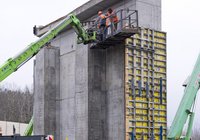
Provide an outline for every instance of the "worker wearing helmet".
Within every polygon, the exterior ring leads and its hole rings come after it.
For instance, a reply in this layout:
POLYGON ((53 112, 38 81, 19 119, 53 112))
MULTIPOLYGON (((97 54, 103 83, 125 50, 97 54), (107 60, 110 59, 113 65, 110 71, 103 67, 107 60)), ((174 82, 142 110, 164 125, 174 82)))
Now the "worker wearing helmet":
POLYGON ((110 21, 112 28, 113 26, 114 31, 116 31, 118 27, 117 28, 119 20, 119 19, 115 11, 111 8, 109 8, 107 12, 107 16, 110 21))
POLYGON ((102 40, 100 41, 105 40, 107 33, 107 21, 106 16, 102 13, 104 12, 100 11, 98 13, 98 17, 96 21, 98 30, 100 35, 100 40, 102 40))

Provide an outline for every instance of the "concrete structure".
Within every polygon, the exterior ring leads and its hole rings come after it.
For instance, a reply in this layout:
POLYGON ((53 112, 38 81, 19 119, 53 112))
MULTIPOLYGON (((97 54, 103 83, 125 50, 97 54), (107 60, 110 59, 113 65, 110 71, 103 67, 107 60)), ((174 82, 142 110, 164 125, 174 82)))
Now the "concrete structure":
POLYGON ((59 49, 57 48, 51 47, 47 47, 42 50, 41 50, 37 56, 37 60, 41 60, 39 61, 35 61, 34 77, 34 92, 37 93, 34 97, 34 116, 36 116, 37 120, 35 120, 34 128, 38 128, 33 132, 36 134, 50 134, 55 135, 57 134, 59 130, 55 127, 59 116, 55 110, 59 110, 61 105, 57 104, 56 99, 60 99, 59 84, 59 58, 58 60, 59 53, 59 49))
POLYGON ((13 122, 4 121, 0 121, 0 137, 1 135, 4 136, 13 135, 13 127, 14 125, 16 132, 15 130, 16 134, 24 135, 23 134, 26 128, 27 124, 23 123, 13 122))
MULTIPOLYGON (((34 117, 34 130, 35 134, 54 134, 56 139, 57 140, 63 140, 67 137, 71 140, 125 140, 125 135, 126 131, 125 126, 125 75, 125 44, 120 44, 116 46, 111 46, 105 50, 92 50, 85 46, 76 44, 76 36, 72 28, 68 28, 53 40, 50 47, 44 49, 37 55, 35 63, 34 90, 35 94, 34 117)), ((75 12, 80 19, 80 20, 85 21, 94 19, 98 10, 105 10, 111 6, 117 10, 120 9, 128 8, 139 11, 139 25, 142 27, 146 27, 158 30, 161 30, 161 0, 114 0, 110 1, 100 0, 92 0, 73 11, 75 12)), ((65 17, 63 17, 41 28, 37 29, 36 35, 40 36, 47 31, 57 23, 65 17)))

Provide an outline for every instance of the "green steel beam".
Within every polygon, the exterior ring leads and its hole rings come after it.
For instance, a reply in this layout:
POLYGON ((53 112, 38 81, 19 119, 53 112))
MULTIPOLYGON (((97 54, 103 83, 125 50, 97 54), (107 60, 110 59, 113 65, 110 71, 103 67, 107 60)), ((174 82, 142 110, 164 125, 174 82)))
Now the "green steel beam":
POLYGON ((192 131, 194 119, 195 113, 191 112, 190 116, 188 117, 190 117, 188 125, 188 127, 185 139, 187 140, 191 140, 190 139, 192 135, 192 131))
POLYGON ((189 119, 189 123, 187 131, 187 136, 184 138, 182 139, 189 139, 188 136, 191 136, 192 126, 194 118, 194 114, 191 110, 196 98, 197 93, 200 87, 200 53, 199 55, 192 73, 190 78, 184 91, 184 95, 179 106, 178 111, 177 111, 174 119, 170 129, 167 137, 168 139, 169 140, 174 140, 181 139, 182 132, 185 124, 188 119, 189 119))

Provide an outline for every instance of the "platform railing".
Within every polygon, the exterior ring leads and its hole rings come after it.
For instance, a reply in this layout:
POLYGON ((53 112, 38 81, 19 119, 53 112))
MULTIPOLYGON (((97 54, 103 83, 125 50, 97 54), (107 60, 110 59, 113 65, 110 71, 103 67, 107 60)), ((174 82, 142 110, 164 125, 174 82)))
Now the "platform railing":
MULTIPOLYGON (((106 31, 105 37, 102 37, 105 39, 114 35, 120 32, 124 30, 122 29, 134 29, 138 28, 138 11, 136 10, 124 9, 120 9, 122 10, 119 10, 114 13, 118 18, 119 19, 118 22, 114 23, 109 20, 109 19, 113 17, 107 15, 106 20, 110 21, 107 23, 109 23, 105 29, 106 31), (114 25, 115 24, 117 25, 114 25)), ((98 36, 99 34, 99 32, 98 23, 94 20, 90 22, 85 22, 84 25, 88 27, 88 30, 93 30, 97 31, 98 36)))
MULTIPOLYGON (((120 20, 116 23, 114 24, 117 24, 117 28, 116 30, 114 25, 113 27, 113 23, 109 24, 107 28, 108 32, 107 36, 108 35, 109 36, 110 35, 112 36, 115 32, 119 31, 118 32, 124 29, 126 29, 137 28, 138 26, 138 11, 136 10, 124 9, 122 9, 120 10, 115 13, 116 15, 119 19, 120 20)), ((111 17, 106 17, 109 18, 111 17)))

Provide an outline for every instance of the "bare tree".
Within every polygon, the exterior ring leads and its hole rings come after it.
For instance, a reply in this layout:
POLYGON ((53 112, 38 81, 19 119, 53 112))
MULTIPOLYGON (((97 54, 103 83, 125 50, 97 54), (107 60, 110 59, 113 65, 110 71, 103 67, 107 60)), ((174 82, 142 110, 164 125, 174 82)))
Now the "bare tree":
POLYGON ((8 87, 0 87, 0 120, 5 121, 23 122, 26 123, 30 121, 33 111, 33 95, 30 89, 27 87, 23 90, 16 88, 14 91, 14 86, 12 85, 11 89, 8 89, 8 87))

